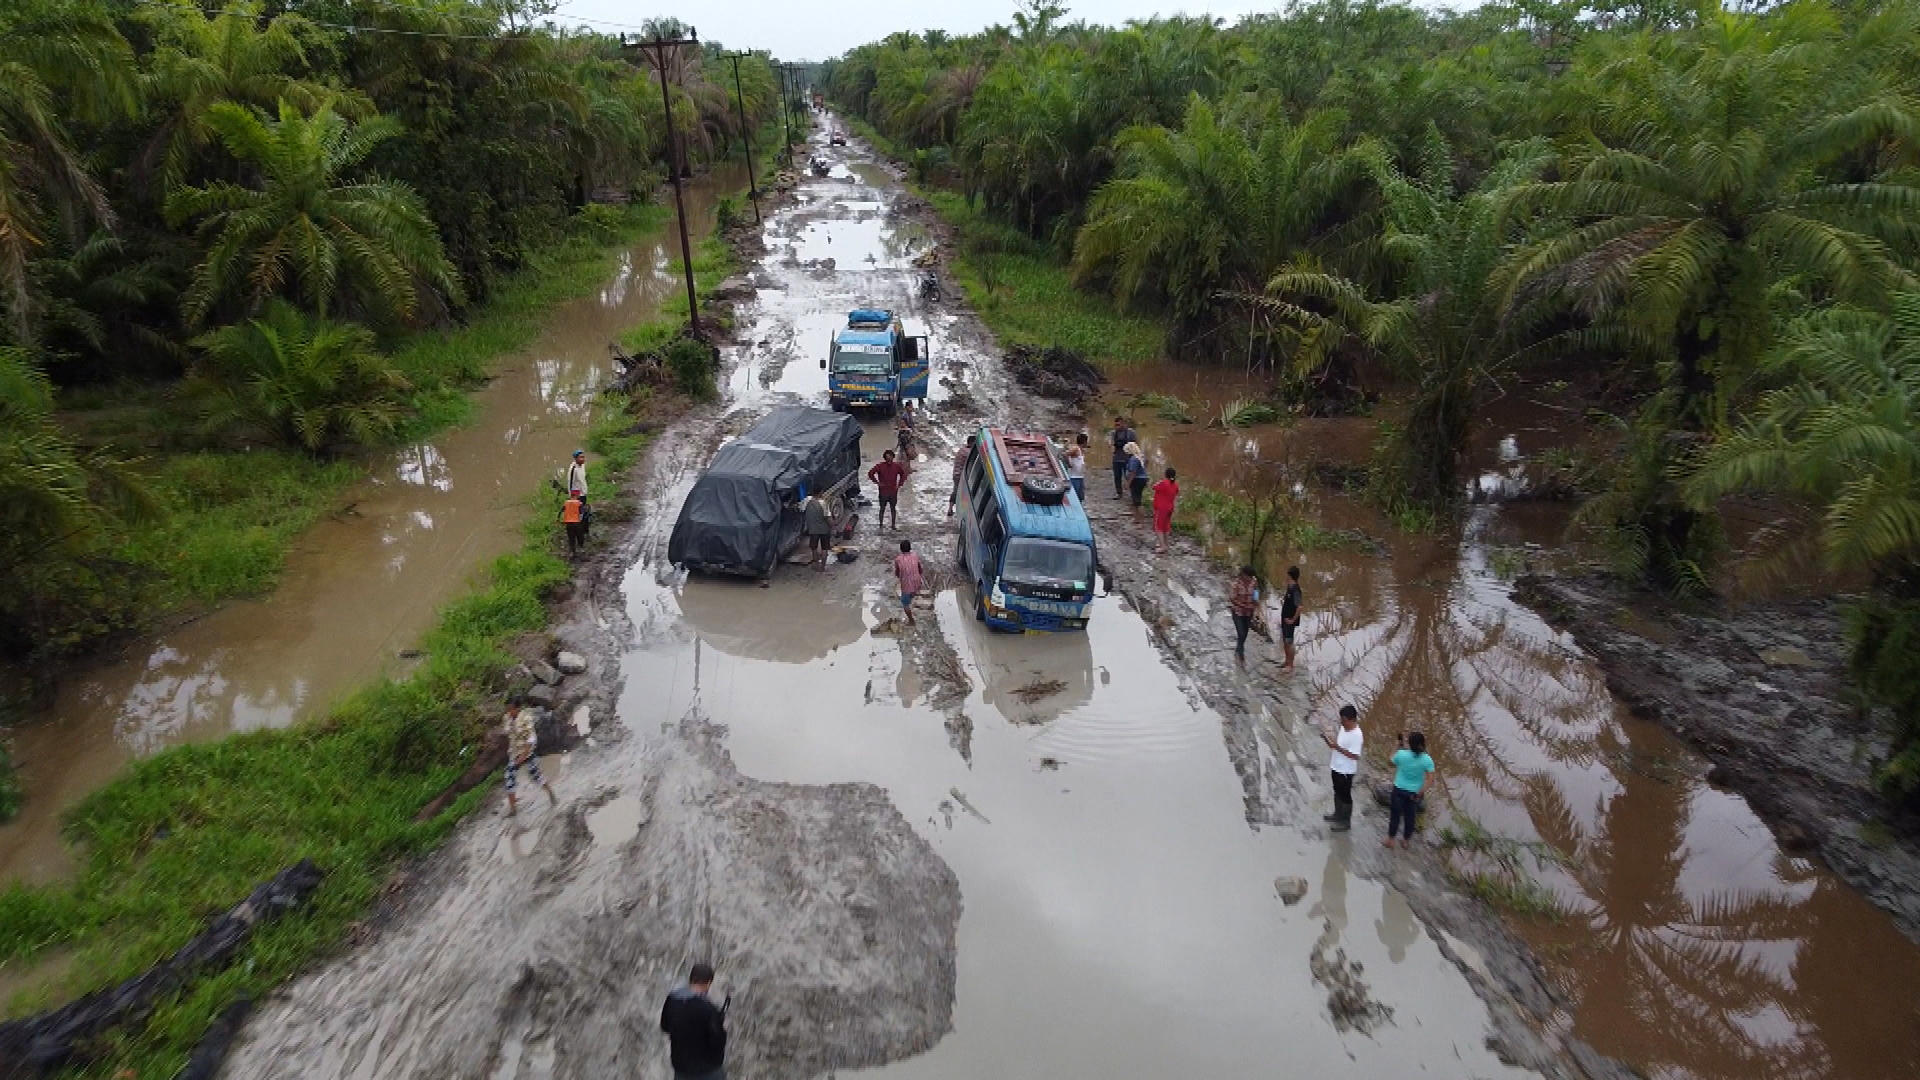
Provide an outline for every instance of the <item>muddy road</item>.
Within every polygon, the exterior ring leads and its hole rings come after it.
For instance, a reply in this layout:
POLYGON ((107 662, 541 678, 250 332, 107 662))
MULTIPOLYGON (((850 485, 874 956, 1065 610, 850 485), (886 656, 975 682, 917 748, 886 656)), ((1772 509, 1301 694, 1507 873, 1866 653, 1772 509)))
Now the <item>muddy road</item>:
MULTIPOLYGON (((610 374, 608 343, 622 330, 651 317, 680 280, 668 264, 670 223, 626 251, 615 273, 594 295, 557 306, 531 346, 496 363, 491 381, 476 393, 472 421, 371 461, 365 480, 343 497, 340 509, 307 532, 290 552, 278 586, 265 597, 232 603, 186 624, 124 646, 119 656, 64 677, 52 706, 12 730, 13 746, 27 800, 19 818, 0 826, 0 881, 48 882, 69 872, 72 856, 57 833, 61 813, 119 773, 130 760, 178 743, 293 723, 385 670, 403 670, 403 653, 431 623, 435 611, 467 588, 475 572, 520 543, 527 499, 543 477, 557 475, 584 434, 591 397, 610 374)), ((724 167, 690 185, 690 216, 701 229, 711 227, 716 199, 744 184, 744 166, 724 167)))
MULTIPOLYGON (((1169 646, 1168 613, 1142 615, 1147 589, 1101 598, 1086 636, 987 635, 971 616, 972 594, 942 573, 915 629, 900 625, 887 563, 899 537, 863 522, 856 561, 820 573, 787 565, 769 586, 684 577, 664 562, 666 538, 688 485, 718 444, 777 402, 824 402, 823 347, 849 307, 884 303, 933 337, 936 390, 917 468, 901 500, 901 531, 937 570, 954 564, 945 506, 952 452, 977 417, 1057 425, 1051 406, 1021 399, 970 315, 916 298, 914 261, 937 239, 922 211, 864 146, 829 149, 819 133, 812 149, 836 163, 830 177, 806 179, 763 226, 766 255, 727 290, 740 298, 725 401, 664 431, 636 472, 640 513, 616 553, 578 588, 555 636, 591 658, 593 735, 573 752, 544 760, 560 803, 532 796, 512 818, 497 797, 395 895, 356 949, 261 1005, 225 1072, 232 1077, 667 1077, 656 1021, 660 998, 694 959, 713 960, 733 997, 734 1075, 797 1078, 857 1067, 914 1077, 1339 1074, 1534 1075, 1500 1057, 1525 1057, 1553 1076, 1574 1073, 1560 1044, 1531 1038, 1475 995, 1474 949, 1418 920, 1406 891, 1438 889, 1436 878, 1379 879, 1377 844, 1362 831, 1330 841, 1318 830, 1324 758, 1286 759, 1219 713, 1169 646), (1255 822, 1242 772, 1263 774, 1255 822), (1291 904, 1279 895, 1292 877, 1306 888, 1291 904)), ((1212 572, 1194 553, 1173 560, 1156 596, 1190 595, 1185 620, 1206 627, 1212 572)), ((1117 554, 1128 551, 1127 522, 1106 516, 1117 554)), ((863 450, 872 459, 892 438, 875 424, 863 450)), ((1250 678, 1232 700, 1267 701, 1250 678)))

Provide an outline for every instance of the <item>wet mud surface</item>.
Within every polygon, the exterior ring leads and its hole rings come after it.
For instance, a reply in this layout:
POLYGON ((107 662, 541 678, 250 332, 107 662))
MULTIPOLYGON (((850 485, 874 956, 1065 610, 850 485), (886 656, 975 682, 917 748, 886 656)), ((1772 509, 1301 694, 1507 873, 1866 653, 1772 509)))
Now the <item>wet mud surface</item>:
MULTIPOLYGON (((1324 840, 1289 814, 1254 828, 1219 714, 1163 645, 1164 631, 1121 595, 1099 599, 1088 635, 991 635, 972 619, 971 587, 957 583, 946 501, 952 454, 983 404, 1002 422, 1054 424, 1051 402, 1022 402, 970 316, 915 299, 913 261, 939 239, 925 215, 863 146, 828 149, 834 175, 805 181, 764 227, 765 259, 740 284, 725 403, 672 424, 636 469, 638 513, 622 543, 583 577, 553 633, 592 663, 594 734, 571 752, 545 759, 560 805, 530 796, 515 819, 493 802, 397 894, 363 946, 260 1007, 226 1075, 259 1076, 295 1060, 302 1076, 666 1076, 656 1018, 660 998, 694 960, 713 960, 734 1000, 732 1061, 738 1075, 801 1076, 854 1069, 920 1077, 1268 1074, 1278 1057, 1304 1071, 1525 1075, 1486 1044, 1500 1032, 1441 937, 1422 924, 1401 888, 1370 874, 1363 843, 1324 840), (818 358, 848 307, 889 303, 933 335, 937 389, 901 505, 901 528, 934 573, 913 625, 902 622, 888 568, 899 537, 863 520, 851 564, 780 567, 770 585, 684 576, 664 563, 665 541, 688 485, 718 444, 777 402, 825 400, 818 358), (1291 905, 1276 893, 1276 876, 1305 878, 1307 897, 1291 905)), ((1305 812, 1293 767, 1276 763, 1272 803, 1305 812)), ((876 460, 891 432, 872 422, 863 453, 876 460)), ((1539 1052, 1546 1071, 1572 1076, 1556 1049, 1539 1052)))
MULTIPOLYGON (((230 604, 189 623, 125 647, 120 656, 66 676, 51 707, 10 732, 27 802, 18 818, 0 827, 0 881, 48 882, 69 873, 73 858, 57 831, 61 813, 120 772, 129 761, 177 743, 291 723, 384 671, 405 670, 405 652, 430 624, 436 609, 464 591, 476 571, 521 542, 526 501, 545 476, 557 476, 584 433, 590 399, 611 374, 607 345, 619 332, 652 315, 680 281, 668 264, 670 228, 636 243, 597 294, 558 306, 531 347, 500 361, 489 384, 477 392, 472 422, 379 458, 337 511, 299 538, 271 594, 230 604)), ((702 228, 710 227, 716 196, 741 180, 724 170, 690 186, 692 213, 702 228)))

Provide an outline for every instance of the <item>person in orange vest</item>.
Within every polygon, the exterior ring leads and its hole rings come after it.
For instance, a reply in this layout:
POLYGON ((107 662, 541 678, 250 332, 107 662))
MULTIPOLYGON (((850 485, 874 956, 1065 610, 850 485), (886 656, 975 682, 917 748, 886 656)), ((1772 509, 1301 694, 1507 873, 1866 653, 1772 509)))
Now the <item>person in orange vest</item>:
POLYGON ((563 505, 559 519, 564 527, 567 539, 570 557, 577 556, 586 543, 588 524, 588 515, 584 494, 575 492, 569 495, 563 505))

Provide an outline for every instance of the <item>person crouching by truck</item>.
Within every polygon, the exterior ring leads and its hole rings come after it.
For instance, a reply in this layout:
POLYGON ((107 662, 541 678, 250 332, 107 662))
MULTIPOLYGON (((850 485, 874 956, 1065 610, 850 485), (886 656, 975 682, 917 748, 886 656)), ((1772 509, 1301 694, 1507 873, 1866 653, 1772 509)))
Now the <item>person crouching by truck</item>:
POLYGON ((569 495, 563 504, 559 516, 565 532, 570 557, 577 557, 586 544, 590 514, 583 494, 577 492, 569 495))

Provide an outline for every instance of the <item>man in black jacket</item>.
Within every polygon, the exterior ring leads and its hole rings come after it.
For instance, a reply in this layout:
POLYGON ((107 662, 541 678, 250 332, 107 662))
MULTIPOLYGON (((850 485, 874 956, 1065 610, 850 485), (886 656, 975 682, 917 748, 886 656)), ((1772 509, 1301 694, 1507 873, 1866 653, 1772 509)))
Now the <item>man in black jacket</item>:
POLYGON ((708 996, 714 977, 714 970, 708 964, 696 964, 691 969, 687 986, 676 988, 668 995, 661 1014, 661 1028, 669 1037, 671 1048, 670 1059, 676 1080, 725 1080, 724 1062, 726 1042, 725 1007, 714 1005, 708 996))

